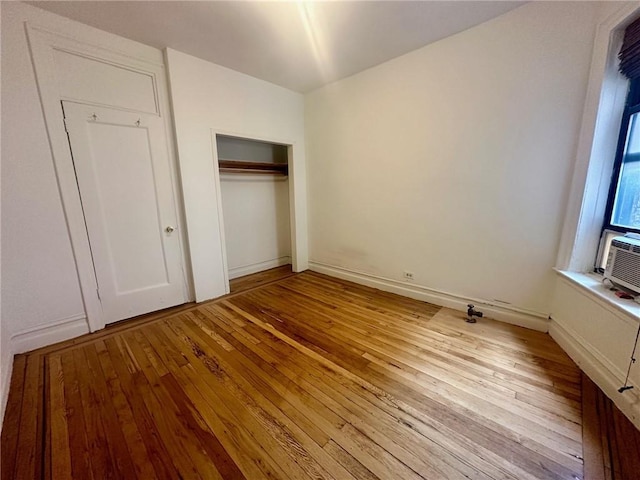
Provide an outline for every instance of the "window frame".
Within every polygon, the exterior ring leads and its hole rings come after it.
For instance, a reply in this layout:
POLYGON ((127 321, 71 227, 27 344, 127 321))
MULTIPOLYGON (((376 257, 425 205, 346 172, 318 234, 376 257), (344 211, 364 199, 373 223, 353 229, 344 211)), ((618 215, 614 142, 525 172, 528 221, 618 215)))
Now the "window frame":
POLYGON ((640 228, 630 228, 612 224, 612 219, 615 202, 615 197, 617 192, 620 179, 620 173, 623 165, 625 146, 626 148, 631 117, 635 114, 640 112, 640 77, 629 81, 629 86, 626 100, 621 122, 616 152, 606 206, 601 234, 602 235, 608 230, 619 232, 622 234, 629 233, 636 233, 640 234, 640 228))

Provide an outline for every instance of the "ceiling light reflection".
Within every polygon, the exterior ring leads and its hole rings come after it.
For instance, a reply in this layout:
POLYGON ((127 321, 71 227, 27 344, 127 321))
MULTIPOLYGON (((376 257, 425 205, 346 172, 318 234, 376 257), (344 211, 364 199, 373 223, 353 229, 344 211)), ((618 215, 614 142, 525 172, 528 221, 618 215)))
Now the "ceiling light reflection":
POLYGON ((313 12, 313 3, 301 0, 297 2, 298 4, 298 11, 308 39, 319 71, 325 80, 330 78, 329 65, 330 65, 326 51, 326 44, 323 40, 322 35, 322 31, 317 22, 317 17, 313 12))

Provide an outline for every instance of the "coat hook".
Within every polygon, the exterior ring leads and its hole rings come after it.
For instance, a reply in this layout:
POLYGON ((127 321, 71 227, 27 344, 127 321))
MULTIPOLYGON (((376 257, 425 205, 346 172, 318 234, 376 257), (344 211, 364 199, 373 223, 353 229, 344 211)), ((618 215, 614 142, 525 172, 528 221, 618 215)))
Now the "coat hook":
POLYGON ((137 126, 139 127, 141 123, 141 120, 139 119, 135 122, 136 126, 137 126))

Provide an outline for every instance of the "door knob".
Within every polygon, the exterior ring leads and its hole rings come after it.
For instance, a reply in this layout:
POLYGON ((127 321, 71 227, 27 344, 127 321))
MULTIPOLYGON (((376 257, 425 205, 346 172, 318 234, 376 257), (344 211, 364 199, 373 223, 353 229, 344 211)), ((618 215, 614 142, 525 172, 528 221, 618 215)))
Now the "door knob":
POLYGON ((166 232, 168 233, 172 233, 175 229, 175 228, 171 226, 167 226, 165 229, 166 232))

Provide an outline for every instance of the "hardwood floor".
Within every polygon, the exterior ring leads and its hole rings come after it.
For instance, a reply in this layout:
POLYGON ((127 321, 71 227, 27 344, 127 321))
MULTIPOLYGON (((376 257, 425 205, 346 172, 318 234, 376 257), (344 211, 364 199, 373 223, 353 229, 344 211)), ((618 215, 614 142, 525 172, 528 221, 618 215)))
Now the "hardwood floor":
POLYGON ((313 273, 304 272, 215 301, 186 308, 138 324, 132 323, 16 358, 2 437, 2 478, 134 478, 257 479, 266 478, 323 479, 583 479, 581 389, 581 372, 548 335, 484 319, 473 325, 463 322, 463 314, 313 273))
POLYGON ((283 279, 293 275, 292 266, 290 265, 284 265, 279 267, 274 268, 264 271, 230 280, 230 293, 237 293, 283 279))
POLYGON ((585 456, 584 475, 587 480, 640 480, 640 432, 587 376, 583 374, 583 439, 585 456))

